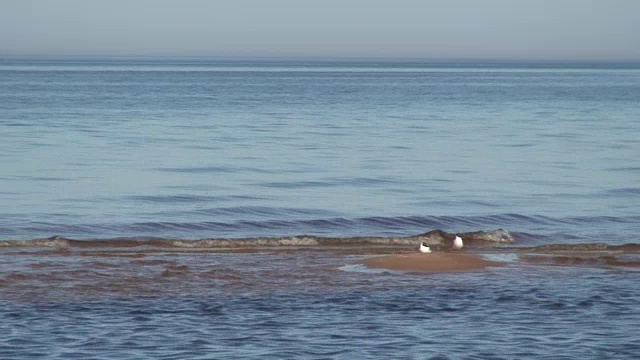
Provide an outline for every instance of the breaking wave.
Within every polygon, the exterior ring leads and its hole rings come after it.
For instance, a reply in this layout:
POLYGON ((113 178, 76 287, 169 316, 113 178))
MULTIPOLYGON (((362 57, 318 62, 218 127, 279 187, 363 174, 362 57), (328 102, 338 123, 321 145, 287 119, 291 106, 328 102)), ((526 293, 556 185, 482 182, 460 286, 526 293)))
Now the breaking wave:
POLYGON ((142 256, 146 253, 154 252, 213 251, 238 252, 271 251, 329 250, 347 254, 374 254, 404 253, 417 250, 417 244, 426 243, 435 251, 447 251, 453 249, 453 241, 457 235, 463 238, 466 250, 477 251, 485 256, 501 258, 507 256, 529 264, 573 266, 594 266, 640 268, 640 243, 615 244, 597 243, 550 244, 532 246, 517 246, 518 237, 506 230, 498 230, 451 233, 440 230, 434 230, 416 235, 391 237, 327 237, 317 236, 263 237, 230 239, 226 238, 212 238, 195 240, 160 238, 137 238, 129 237, 106 239, 74 239, 57 236, 41 239, 0 241, 0 249, 11 251, 18 249, 53 249, 55 254, 66 255, 76 252, 79 254, 88 253, 102 256, 125 253, 131 256, 142 256))
POLYGON ((370 237, 366 236, 358 237, 329 237, 304 235, 288 237, 263 237, 230 239, 226 238, 212 238, 195 240, 142 237, 126 237, 107 239, 74 239, 58 236, 40 239, 24 240, 10 240, 0 241, 0 247, 22 247, 81 248, 98 247, 121 248, 146 247, 171 248, 191 248, 198 249, 268 247, 318 247, 329 246, 333 247, 362 245, 369 246, 390 246, 415 245, 425 242, 436 248, 441 247, 449 247, 456 236, 461 236, 468 247, 496 246, 496 245, 513 243, 514 239, 510 232, 502 229, 488 231, 479 231, 459 233, 450 233, 440 230, 435 230, 413 236, 370 237))

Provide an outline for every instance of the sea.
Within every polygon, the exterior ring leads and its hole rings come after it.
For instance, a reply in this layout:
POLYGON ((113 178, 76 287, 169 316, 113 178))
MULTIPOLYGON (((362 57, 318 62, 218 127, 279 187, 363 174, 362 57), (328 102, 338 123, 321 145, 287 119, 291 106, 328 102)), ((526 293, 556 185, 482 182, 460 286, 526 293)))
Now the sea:
POLYGON ((0 359, 134 359, 315 358, 516 359, 637 359, 640 351, 640 64, 628 62, 242 59, 173 58, 0 58, 0 359), (482 231, 495 237, 464 249, 505 263, 482 271, 406 272, 368 268, 359 262, 371 256, 416 252, 422 235, 434 229, 453 234, 482 231), (551 254, 551 261, 522 261, 526 254, 551 254))

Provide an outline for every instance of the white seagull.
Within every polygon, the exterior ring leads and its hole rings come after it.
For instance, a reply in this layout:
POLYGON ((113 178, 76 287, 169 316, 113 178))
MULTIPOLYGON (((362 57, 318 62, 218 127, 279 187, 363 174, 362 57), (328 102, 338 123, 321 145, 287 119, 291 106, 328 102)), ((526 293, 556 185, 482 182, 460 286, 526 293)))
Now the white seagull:
POLYGON ((419 250, 422 253, 430 253, 432 252, 429 246, 424 242, 423 241, 420 245, 419 250))
POLYGON ((453 242, 453 248, 458 250, 462 248, 463 246, 463 241, 461 237, 457 236, 456 236, 453 242))

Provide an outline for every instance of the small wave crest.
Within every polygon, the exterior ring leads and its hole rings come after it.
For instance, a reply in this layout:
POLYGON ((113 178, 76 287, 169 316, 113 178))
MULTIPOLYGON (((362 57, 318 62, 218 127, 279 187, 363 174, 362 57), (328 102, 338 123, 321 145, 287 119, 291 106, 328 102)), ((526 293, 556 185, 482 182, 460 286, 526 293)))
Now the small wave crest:
POLYGON ((580 243, 576 244, 549 244, 526 248, 521 248, 522 251, 540 253, 549 253, 572 252, 588 252, 609 251, 632 252, 640 252, 640 244, 636 243, 630 243, 619 245, 611 245, 604 243, 580 243))
POLYGON ((527 248, 519 248, 520 253, 519 256, 521 260, 529 263, 545 265, 586 266, 610 267, 610 266, 630 268, 640 268, 640 244, 636 243, 631 243, 620 245, 611 245, 603 243, 582 243, 580 244, 551 244, 543 245, 527 248))
POLYGON ((281 247, 329 247, 352 246, 412 246, 425 242, 436 248, 450 247, 456 236, 461 236, 467 247, 489 246, 506 243, 512 243, 515 239, 507 230, 499 229, 490 231, 480 231, 461 233, 449 233, 442 230, 435 230, 417 235, 392 237, 334 237, 308 236, 304 235, 287 237, 264 237, 231 239, 227 238, 212 238, 195 240, 181 239, 149 238, 78 239, 74 239, 57 236, 44 239, 0 241, 0 247, 44 247, 61 248, 78 247, 82 248, 95 247, 129 248, 134 247, 183 248, 197 249, 281 247))

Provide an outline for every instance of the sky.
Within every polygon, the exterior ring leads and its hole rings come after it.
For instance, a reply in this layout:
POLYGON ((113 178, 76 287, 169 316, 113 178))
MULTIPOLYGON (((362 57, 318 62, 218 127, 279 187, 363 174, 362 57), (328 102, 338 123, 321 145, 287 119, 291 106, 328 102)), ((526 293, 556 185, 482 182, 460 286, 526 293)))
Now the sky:
POLYGON ((54 0, 0 0, 0 56, 169 56, 315 58, 425 58, 609 60, 640 60, 640 0, 54 0))

